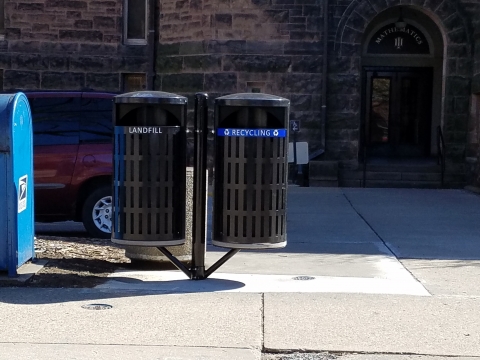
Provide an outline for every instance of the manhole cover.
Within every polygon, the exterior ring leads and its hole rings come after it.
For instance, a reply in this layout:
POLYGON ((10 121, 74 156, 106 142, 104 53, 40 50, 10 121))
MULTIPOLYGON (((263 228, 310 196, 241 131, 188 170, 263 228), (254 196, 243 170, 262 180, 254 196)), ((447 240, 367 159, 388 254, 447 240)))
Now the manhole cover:
POLYGON ((298 277, 293 277, 293 280, 311 280, 315 279, 315 277, 309 276, 296 276, 298 277))
POLYGON ((82 308, 89 310, 104 310, 111 309, 112 307, 111 305, 105 304, 86 304, 88 305, 83 305, 82 308))

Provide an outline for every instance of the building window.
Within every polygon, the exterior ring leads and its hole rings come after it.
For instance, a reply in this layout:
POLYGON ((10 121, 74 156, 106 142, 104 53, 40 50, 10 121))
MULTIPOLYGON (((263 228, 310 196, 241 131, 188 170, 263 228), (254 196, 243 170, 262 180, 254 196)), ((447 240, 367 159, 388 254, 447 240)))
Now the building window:
POLYGON ((124 40, 125 44, 134 45, 145 45, 147 42, 147 0, 124 0, 124 40))
POLYGON ((123 74, 123 91, 126 92, 141 91, 146 89, 146 75, 141 73, 135 73, 131 74, 123 74))

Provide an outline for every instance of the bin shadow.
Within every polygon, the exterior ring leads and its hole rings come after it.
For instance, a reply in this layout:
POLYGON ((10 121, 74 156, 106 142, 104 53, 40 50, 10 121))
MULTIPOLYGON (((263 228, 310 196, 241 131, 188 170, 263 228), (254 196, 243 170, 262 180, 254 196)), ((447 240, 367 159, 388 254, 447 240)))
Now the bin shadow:
POLYGON ((231 280, 227 279, 209 278, 201 280, 192 280, 185 277, 185 279, 146 280, 129 277, 116 276, 109 278, 109 281, 97 287, 97 289, 104 290, 110 289, 119 290, 152 291, 171 294, 194 293, 203 293, 236 290, 245 287, 245 284, 239 281, 231 280), (126 284, 124 289, 121 284, 126 284))

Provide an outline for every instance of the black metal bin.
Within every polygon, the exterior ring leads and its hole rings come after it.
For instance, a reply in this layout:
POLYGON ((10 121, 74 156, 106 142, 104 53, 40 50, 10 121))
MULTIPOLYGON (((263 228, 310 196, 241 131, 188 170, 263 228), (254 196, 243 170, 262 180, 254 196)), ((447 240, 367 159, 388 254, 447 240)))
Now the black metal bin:
POLYGON ((286 220, 288 128, 290 100, 275 96, 256 93, 246 93, 225 96, 215 99, 215 176, 212 243, 217 246, 236 249, 257 249, 280 248, 286 246, 286 220))
POLYGON ((140 91, 118 95, 114 99, 114 155, 113 204, 112 241, 117 244, 144 246, 167 246, 184 244, 185 240, 186 156, 186 112, 187 98, 172 93, 149 91, 140 91))

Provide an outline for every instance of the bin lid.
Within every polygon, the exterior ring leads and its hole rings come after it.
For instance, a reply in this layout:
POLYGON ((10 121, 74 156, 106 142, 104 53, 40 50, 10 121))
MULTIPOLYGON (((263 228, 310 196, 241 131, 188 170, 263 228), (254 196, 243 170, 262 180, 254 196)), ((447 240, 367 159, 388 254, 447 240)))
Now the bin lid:
POLYGON ((290 100, 277 96, 268 94, 260 93, 240 93, 236 94, 233 94, 220 97, 215 100, 216 105, 225 106, 234 106, 257 107, 288 107, 290 104, 290 100))
POLYGON ((133 92, 121 94, 114 97, 114 102, 117 104, 121 103, 125 104, 129 104, 133 103, 138 104, 164 104, 183 105, 187 104, 187 98, 176 94, 166 92, 156 91, 136 91, 138 92, 133 92))

